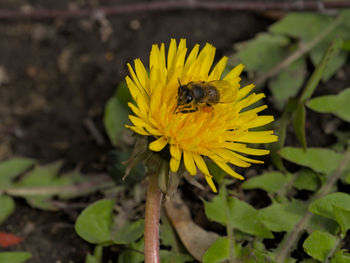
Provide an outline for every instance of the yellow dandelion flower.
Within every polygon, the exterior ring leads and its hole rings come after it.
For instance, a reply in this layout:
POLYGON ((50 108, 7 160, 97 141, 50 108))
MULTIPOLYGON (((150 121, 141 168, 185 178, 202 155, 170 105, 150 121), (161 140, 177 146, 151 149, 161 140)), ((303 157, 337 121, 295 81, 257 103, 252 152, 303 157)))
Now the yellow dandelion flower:
POLYGON ((250 93, 254 87, 253 83, 240 89, 240 75, 243 69, 243 65, 238 65, 233 69, 221 80, 221 76, 226 66, 227 57, 223 57, 211 71, 216 49, 210 44, 206 44, 201 51, 198 44, 187 54, 186 40, 182 38, 177 46, 176 40, 172 39, 166 56, 164 44, 152 46, 149 65, 150 74, 139 59, 134 60, 134 68, 128 63, 130 75, 126 77, 126 83, 136 104, 128 103, 134 114, 129 116, 133 126, 126 126, 140 135, 151 136, 156 139, 149 144, 149 149, 156 152, 162 151, 168 144, 170 151, 170 170, 177 173, 182 159, 187 170, 191 175, 196 175, 198 169, 205 177, 208 184, 214 192, 217 192, 211 175, 203 158, 209 158, 228 174, 240 180, 245 178, 233 170, 232 166, 247 167, 254 163, 264 163, 261 161, 252 159, 242 155, 266 155, 270 151, 263 149, 248 148, 245 143, 269 143, 277 141, 277 137, 272 130, 264 131, 250 131, 250 129, 262 126, 273 121, 273 116, 257 115, 268 106, 260 106, 253 109, 243 110, 247 107, 264 98, 264 93, 250 93), (178 98, 179 86, 191 83, 213 83, 220 80, 230 84, 224 97, 230 98, 228 102, 204 104, 189 112, 174 112, 178 107, 178 98))

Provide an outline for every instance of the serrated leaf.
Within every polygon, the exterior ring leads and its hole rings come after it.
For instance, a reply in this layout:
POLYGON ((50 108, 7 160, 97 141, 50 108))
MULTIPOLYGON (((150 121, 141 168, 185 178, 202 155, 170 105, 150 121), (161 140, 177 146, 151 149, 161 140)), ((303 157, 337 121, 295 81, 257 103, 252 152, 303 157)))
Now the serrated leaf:
POLYGON ((350 229, 350 210, 346 210, 341 207, 337 206, 338 205, 333 205, 333 212, 335 216, 335 219, 340 226, 341 231, 344 236, 345 236, 348 229, 350 229))
POLYGON ((291 180, 291 176, 290 174, 284 175, 283 173, 276 171, 272 171, 274 172, 267 172, 259 176, 254 177, 249 179, 245 181, 241 185, 243 189, 255 189, 257 188, 262 189, 268 192, 275 193, 276 193, 286 186, 290 181, 291 180))
POLYGON ((331 113, 348 122, 350 122, 350 88, 348 88, 336 95, 333 95, 321 96, 310 100, 307 104, 308 107, 315 111, 322 113, 331 113))
POLYGON ((291 147, 285 147, 280 150, 279 154, 285 159, 291 162, 295 163, 299 165, 308 167, 318 172, 325 173, 329 173, 335 170, 338 166, 342 158, 342 155, 331 150, 322 148, 308 148, 305 150, 301 148, 291 147))
POLYGON ((236 55, 242 63, 246 66, 247 70, 262 72, 265 72, 271 68, 276 65, 284 58, 286 54, 286 50, 283 48, 289 43, 289 39, 283 36, 279 35, 274 35, 267 33, 259 33, 254 39, 244 42, 237 44, 236 47, 238 51, 236 55))
POLYGON ((29 186, 27 187, 40 186, 46 186, 53 185, 52 181, 54 177, 56 177, 62 165, 62 161, 58 161, 44 166, 36 166, 33 171, 30 172, 19 181, 16 185, 17 186, 24 187, 29 186))
POLYGON ((15 158, 5 161, 0 162, 0 188, 6 188, 10 186, 13 179, 20 174, 36 163, 36 161, 32 159, 28 158, 15 158))
POLYGON ((213 198, 211 202, 204 201, 204 204, 205 212, 208 218, 209 219, 220 223, 226 225, 227 221, 227 216, 226 212, 227 208, 226 199, 223 193, 222 192, 224 191, 220 191, 218 195, 213 198))
POLYGON ((306 73, 306 65, 305 58, 301 58, 290 65, 285 69, 279 73, 278 73, 276 77, 272 78, 269 82, 269 88, 271 92, 279 107, 282 108, 289 98, 296 96, 303 84, 305 79, 306 73))
POLYGON ((160 250, 159 254, 160 256, 160 262, 163 263, 184 263, 189 261, 193 262, 193 258, 189 255, 171 251, 165 250, 160 250))
POLYGON ((27 261, 27 260, 31 258, 31 254, 27 252, 0 252, 0 262, 13 263, 23 263, 27 261))
POLYGON ((8 216, 12 214, 15 209, 15 203, 13 199, 11 197, 7 196, 0 196, 0 224, 6 220, 8 216))
MULTIPOLYGON (((62 165, 62 161, 58 161, 44 166, 37 166, 25 176, 17 183, 14 185, 17 187, 38 187, 57 186, 55 179, 62 165)), ((54 210, 58 209, 49 202, 51 195, 33 195, 26 197, 26 201, 32 206, 40 209, 47 210, 54 210)))
POLYGON ((319 187, 321 183, 319 178, 317 174, 313 171, 308 169, 302 169, 302 170, 298 172, 297 177, 294 182, 293 186, 299 190, 303 190, 316 191, 319 187))
POLYGON ((113 234, 113 242, 116 244, 128 244, 133 242, 140 238, 143 234, 144 230, 144 220, 142 219, 137 221, 128 223, 116 231, 117 232, 113 234))
POLYGON ((112 214, 114 205, 114 200, 101 200, 92 204, 83 210, 79 216, 75 224, 75 230, 79 236, 88 242, 95 244, 101 244, 106 243, 111 241, 112 214))
POLYGON ((319 231, 315 231, 304 241, 303 245, 304 251, 312 257, 321 261, 324 261, 328 256, 334 247, 336 243, 336 237, 326 232, 319 231))
POLYGON ((305 150, 307 146, 305 132, 305 125, 306 113, 304 105, 300 103, 294 113, 293 120, 293 125, 295 133, 299 141, 303 147, 305 150))
POLYGON ((292 201, 294 202, 279 204, 281 203, 275 203, 265 208, 259 210, 258 216, 262 221, 266 227, 272 231, 278 232, 287 231, 287 232, 291 231, 294 227, 301 219, 305 215, 306 211, 306 207, 302 203, 297 201, 292 201))
POLYGON ((202 261, 204 263, 218 263, 223 262, 227 259, 229 259, 230 251, 230 242, 228 238, 226 237, 219 237, 214 243, 205 253, 203 256, 202 261))
POLYGON ((103 122, 104 120, 104 125, 109 138, 114 146, 117 146, 125 125, 127 121, 127 116, 128 112, 126 108, 122 106, 121 102, 115 97, 111 97, 113 98, 109 99, 105 107, 104 117, 103 122))
MULTIPOLYGON (((275 33, 286 34, 295 38, 299 38, 304 42, 309 42, 321 35, 335 20, 328 16, 315 13, 306 12, 302 13, 291 13, 270 27, 270 31, 275 33)), ((350 35, 348 34, 349 29, 344 24, 338 24, 337 27, 330 31, 310 52, 311 60, 316 67, 320 62, 328 46, 336 37, 341 36, 345 38, 350 35)), ((339 69, 346 61, 347 54, 344 52, 338 52, 339 50, 336 51, 329 58, 327 62, 326 69, 322 74, 322 80, 326 81, 338 71, 339 69)))
POLYGON ((332 18, 326 15, 318 14, 314 12, 291 12, 283 18, 269 27, 269 31, 280 34, 285 34, 293 37, 302 39, 307 42, 314 38, 314 37, 320 33, 332 22, 332 18))
POLYGON ((233 228, 238 229, 246 233, 267 238, 273 238, 272 234, 262 223, 258 218, 258 210, 257 210, 249 204, 236 198, 232 197, 228 197, 227 200, 223 193, 225 191, 220 191, 219 195, 213 198, 213 202, 208 202, 204 201, 206 216, 211 220, 218 222, 222 224, 227 225, 227 221, 230 220, 230 224, 233 228))
POLYGON ((312 202, 309 206, 309 211, 318 215, 320 215, 331 219, 335 219, 335 215, 333 210, 333 206, 336 206, 345 210, 350 210, 350 195, 345 193, 340 192, 336 192, 325 196, 319 199, 312 202))

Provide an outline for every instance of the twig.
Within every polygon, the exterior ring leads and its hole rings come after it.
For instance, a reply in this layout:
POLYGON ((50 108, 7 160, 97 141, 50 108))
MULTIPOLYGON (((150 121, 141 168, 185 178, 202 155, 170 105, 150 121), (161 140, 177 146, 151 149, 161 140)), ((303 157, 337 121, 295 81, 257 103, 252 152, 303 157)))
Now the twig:
POLYGON ((106 15, 118 15, 142 12, 169 11, 176 10, 204 10, 243 11, 268 11, 266 10, 297 11, 312 10, 324 12, 328 9, 337 9, 350 7, 350 1, 307 1, 303 0, 289 1, 222 1, 201 1, 197 0, 177 1, 172 1, 166 1, 144 2, 129 4, 107 6, 103 6, 96 9, 76 9, 72 10, 42 9, 21 11, 4 9, 0 10, 0 19, 6 19, 10 20, 21 19, 43 19, 66 18, 86 17, 91 16, 97 12, 102 12, 106 15))
POLYGON ((86 118, 84 122, 87 128, 93 137, 96 141, 98 145, 102 146, 105 145, 105 141, 103 137, 93 121, 89 118, 86 118))
MULTIPOLYGON (((305 228, 305 227, 311 218, 313 214, 308 211, 304 216, 298 223, 294 228, 291 233, 287 236, 283 245, 281 249, 275 258, 276 262, 280 263, 284 262, 284 260, 288 255, 291 249, 296 242, 300 234, 305 228)), ((312 200, 320 199, 331 192, 332 188, 340 177, 342 173, 347 166, 350 161, 350 147, 348 147, 347 151, 346 151, 342 160, 333 174, 329 177, 327 181, 315 196, 312 200)))
POLYGON ((316 37, 311 41, 305 44, 306 45, 301 45, 300 48, 293 53, 282 61, 277 65, 264 74, 257 78, 255 82, 254 82, 256 86, 259 86, 263 84, 269 78, 274 76, 281 71, 297 60, 301 57, 308 52, 319 43, 330 33, 342 22, 343 19, 340 15, 338 18, 316 37))
POLYGON ((17 188, 0 189, 0 195, 5 194, 13 196, 19 196, 42 195, 48 195, 69 194, 73 194, 80 193, 88 191, 92 189, 97 189, 107 184, 112 182, 112 179, 106 175, 102 174, 97 176, 90 181, 79 184, 73 185, 62 186, 46 187, 20 187, 22 188, 16 187, 17 188))

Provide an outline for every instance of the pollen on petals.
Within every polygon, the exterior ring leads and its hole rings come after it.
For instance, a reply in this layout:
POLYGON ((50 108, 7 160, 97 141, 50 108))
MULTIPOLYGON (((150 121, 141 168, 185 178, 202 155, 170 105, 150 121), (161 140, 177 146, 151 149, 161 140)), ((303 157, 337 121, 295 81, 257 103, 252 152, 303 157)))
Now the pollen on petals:
POLYGON ((254 87, 253 83, 244 87, 240 87, 240 76, 244 67, 241 63, 234 68, 222 79, 222 75, 226 67, 228 57, 223 57, 213 68, 213 63, 215 56, 215 47, 208 43, 201 49, 197 43, 191 51, 186 48, 186 39, 181 39, 178 44, 175 39, 171 39, 167 54, 164 44, 152 46, 149 61, 149 73, 140 59, 134 60, 134 67, 128 63, 128 68, 130 75, 125 78, 134 102, 128 104, 133 113, 129 118, 133 125, 125 126, 140 135, 152 137, 153 141, 149 145, 150 150, 156 152, 163 151, 168 144, 170 171, 177 172, 182 162, 185 168, 192 176, 200 172, 213 192, 217 190, 207 165, 206 161, 210 159, 229 175, 240 180, 245 178, 234 171, 234 167, 248 167, 253 163, 262 163, 264 162, 243 155, 250 155, 259 156, 269 154, 269 150, 250 148, 245 144, 268 143, 277 141, 277 136, 271 131, 251 131, 250 129, 263 126, 274 121, 273 116, 259 114, 268 106, 250 107, 266 96, 262 93, 251 93, 254 87), (225 103, 218 102, 208 106, 204 103, 200 104, 201 98, 196 100, 196 110, 186 113, 174 113, 177 106, 178 89, 180 85, 186 85, 191 82, 211 82, 214 86, 219 80, 226 85, 217 89, 225 103), (250 109, 246 110, 249 105, 250 109))

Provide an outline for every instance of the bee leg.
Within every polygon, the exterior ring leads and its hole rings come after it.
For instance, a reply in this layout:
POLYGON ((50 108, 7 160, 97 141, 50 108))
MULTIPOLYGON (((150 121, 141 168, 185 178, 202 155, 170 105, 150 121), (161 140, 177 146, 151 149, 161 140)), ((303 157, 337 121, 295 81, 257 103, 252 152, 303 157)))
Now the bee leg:
POLYGON ((175 114, 182 113, 187 113, 192 111, 185 110, 183 109, 188 109, 192 107, 191 105, 184 105, 180 107, 180 108, 179 110, 177 106, 177 110, 173 112, 175 112, 175 114))
POLYGON ((180 113, 192 113, 198 111, 198 107, 194 107, 196 108, 188 110, 182 110, 178 112, 180 113))

